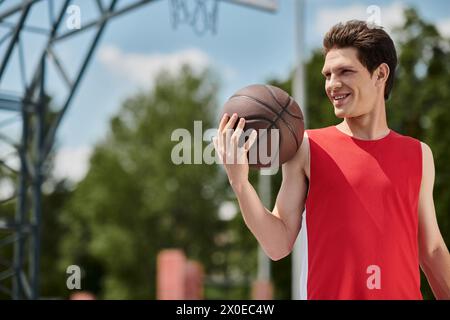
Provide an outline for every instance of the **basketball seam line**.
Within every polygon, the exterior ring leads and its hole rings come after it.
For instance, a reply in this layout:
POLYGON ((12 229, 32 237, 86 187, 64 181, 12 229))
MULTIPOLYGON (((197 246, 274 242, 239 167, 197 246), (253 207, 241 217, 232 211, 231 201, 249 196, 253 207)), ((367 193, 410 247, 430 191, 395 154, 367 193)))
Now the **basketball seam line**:
MULTIPOLYGON (((253 120, 257 119, 261 120, 261 119, 266 121, 270 123, 270 126, 266 129, 272 129, 272 127, 274 127, 279 131, 280 137, 281 135, 281 131, 278 127, 275 121, 272 120, 268 118, 260 116, 254 117, 253 117, 249 116, 251 117, 246 117, 246 121, 249 120, 253 120)), ((264 133, 267 135, 267 132, 264 133)))
MULTIPOLYGON (((259 104, 273 112, 276 116, 275 120, 272 121, 278 121, 276 120, 281 119, 285 124, 290 132, 293 136, 296 144, 297 150, 299 146, 298 142, 293 129, 289 123, 282 117, 281 116, 284 111, 285 111, 284 107, 277 102, 282 109, 279 113, 274 110, 268 105, 267 105, 263 102, 253 97, 245 95, 233 95, 230 99, 241 97, 249 99, 259 104)), ((280 141, 281 139, 281 130, 280 132, 280 141)), ((273 126, 274 124, 275 123, 271 121, 273 126)), ((279 128, 275 126, 277 129, 279 128)), ((271 128, 270 126, 269 129, 271 128)))
POLYGON ((275 121, 279 119, 281 119, 286 123, 284 124, 289 125, 285 120, 285 119, 280 117, 282 113, 286 111, 284 107, 277 102, 278 104, 282 109, 280 112, 278 112, 272 108, 272 107, 257 99, 253 97, 245 95, 234 95, 229 99, 235 98, 242 97, 250 99, 256 102, 265 107, 274 113, 277 117, 275 121))
POLYGON ((281 108, 283 108, 286 113, 293 117, 298 119, 303 120, 303 118, 299 116, 292 114, 287 108, 291 105, 294 100, 290 95, 289 97, 289 101, 288 103, 284 108, 278 99, 270 86, 265 85, 266 88, 269 92, 273 98, 278 104, 281 108))
MULTIPOLYGON (((287 109, 291 104, 293 100, 289 95, 289 99, 288 102, 285 107, 279 102, 272 90, 269 86, 265 85, 263 86, 268 90, 272 97, 278 104, 282 109, 282 110, 278 115, 277 119, 275 121, 279 118, 280 118, 285 122, 288 127, 288 128, 293 136, 296 143, 296 149, 300 148, 299 147, 298 140, 295 134, 294 130, 289 123, 284 120, 281 116, 284 111, 295 118, 297 118, 288 111, 287 109)), ((297 119, 304 120, 300 118, 299 118, 297 119)))

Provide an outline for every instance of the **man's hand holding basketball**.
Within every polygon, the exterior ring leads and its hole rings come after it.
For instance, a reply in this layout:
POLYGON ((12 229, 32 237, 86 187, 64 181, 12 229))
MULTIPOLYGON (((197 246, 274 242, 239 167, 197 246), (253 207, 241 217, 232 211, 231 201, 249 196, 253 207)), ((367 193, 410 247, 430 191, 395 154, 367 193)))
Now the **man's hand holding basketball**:
POLYGON ((230 118, 228 114, 224 114, 220 122, 217 136, 213 138, 214 147, 221 162, 224 166, 230 183, 233 188, 248 182, 248 176, 249 166, 247 156, 248 151, 256 140, 257 134, 254 129, 246 142, 242 144, 242 136, 245 123, 245 119, 243 118, 238 119, 237 114, 233 114, 230 118), (235 131, 233 129, 237 121, 239 121, 235 131))
MULTIPOLYGON (((301 163, 296 160, 284 165, 283 172, 283 184, 277 200, 273 213, 266 208, 248 179, 249 167, 247 156, 249 151, 257 137, 257 133, 254 129, 244 144, 244 138, 245 119, 238 120, 238 116, 234 113, 230 118, 226 113, 222 118, 219 125, 218 134, 213 140, 217 155, 224 166, 231 186, 236 195, 243 218, 247 226, 254 235, 268 256, 273 260, 277 260, 289 254, 292 249, 293 242, 297 235, 301 225, 301 216, 297 213, 302 212, 306 191, 306 181, 301 175, 302 170, 298 170, 301 163)), ((249 160, 252 161, 252 153, 249 160)))

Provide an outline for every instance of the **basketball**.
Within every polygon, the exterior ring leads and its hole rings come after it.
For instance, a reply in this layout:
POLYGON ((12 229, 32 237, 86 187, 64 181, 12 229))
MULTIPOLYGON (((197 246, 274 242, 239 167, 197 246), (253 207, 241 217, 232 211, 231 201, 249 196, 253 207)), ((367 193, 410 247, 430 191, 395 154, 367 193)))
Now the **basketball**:
POLYGON ((287 93, 283 90, 274 86, 257 84, 245 87, 239 90, 229 98, 223 107, 222 117, 226 113, 230 116, 235 113, 241 118, 245 118, 245 123, 244 132, 248 132, 252 129, 257 130, 257 137, 256 141, 250 149, 248 155, 250 168, 262 168, 280 165, 291 159, 296 153, 302 142, 304 130, 304 123, 302 111, 296 101, 287 93), (263 158, 261 154, 268 156, 263 158), (274 164, 274 158, 278 162, 274 164))

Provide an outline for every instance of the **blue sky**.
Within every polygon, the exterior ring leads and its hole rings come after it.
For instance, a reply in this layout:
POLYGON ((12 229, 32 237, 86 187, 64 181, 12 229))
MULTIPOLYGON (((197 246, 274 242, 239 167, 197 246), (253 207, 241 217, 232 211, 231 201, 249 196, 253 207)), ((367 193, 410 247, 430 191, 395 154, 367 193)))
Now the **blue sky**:
MULTIPOLYGON (((122 57, 127 54, 150 55, 154 54, 167 55, 194 48, 207 55, 212 66, 222 74, 223 90, 220 95, 222 100, 241 87, 251 83, 263 82, 272 77, 285 77, 295 64, 294 31, 294 6, 292 0, 279 0, 279 12, 272 14, 226 3, 220 5, 216 36, 208 34, 198 37, 189 26, 183 25, 174 30, 171 25, 168 1, 159 1, 112 21, 105 33, 99 48, 60 131, 61 144, 69 146, 79 146, 95 143, 105 132, 108 118, 118 110, 120 102, 139 88, 145 88, 145 83, 131 82, 120 72, 115 72, 99 59, 99 54, 105 48, 119 48, 122 57)), ((313 47, 320 46, 322 35, 316 21, 321 12, 346 11, 345 7, 366 7, 372 4, 395 7, 395 1, 330 1, 318 0, 306 2, 306 53, 313 47)), ((434 20, 449 18, 450 6, 449 1, 427 1, 427 7, 420 8, 419 4, 423 5, 425 1, 413 1, 424 16, 434 20)))
MULTIPOLYGON (((217 33, 198 36, 189 26, 183 25, 174 30, 171 23, 169 0, 159 0, 115 19, 110 22, 58 133, 58 139, 60 175, 68 175, 78 179, 86 169, 86 159, 94 144, 103 138, 107 131, 109 118, 119 110, 122 101, 139 90, 151 88, 154 75, 165 67, 175 71, 184 62, 189 62, 199 69, 209 65, 221 75, 222 89, 219 95, 221 104, 236 90, 251 83, 261 83, 272 77, 285 78, 296 62, 295 41, 294 0, 278 0, 279 10, 275 13, 269 13, 227 3, 220 3, 218 12, 217 33)), ((324 32, 336 22, 354 18, 367 20, 366 7, 377 4, 381 10, 381 24, 389 30, 392 25, 401 22, 401 12, 403 7, 413 4, 428 21, 434 21, 444 33, 450 36, 450 2, 445 0, 407 1, 305 0, 305 44, 302 51, 308 56, 312 49, 320 46, 324 32)), ((56 51, 68 67, 69 73, 75 70, 86 42, 91 34, 85 34, 59 45, 56 51)), ((80 0, 75 2, 81 10, 81 24, 86 23, 95 15, 94 1, 80 0)), ((58 103, 64 87, 54 71, 50 70, 50 92, 58 103)), ((1 84, 2 90, 15 91, 18 82, 17 68, 13 66, 8 71, 12 80, 1 84)), ((33 64, 41 46, 30 37, 24 39, 33 50, 27 50, 26 60, 33 64)), ((36 25, 47 17, 43 7, 33 13, 33 21, 36 25)))

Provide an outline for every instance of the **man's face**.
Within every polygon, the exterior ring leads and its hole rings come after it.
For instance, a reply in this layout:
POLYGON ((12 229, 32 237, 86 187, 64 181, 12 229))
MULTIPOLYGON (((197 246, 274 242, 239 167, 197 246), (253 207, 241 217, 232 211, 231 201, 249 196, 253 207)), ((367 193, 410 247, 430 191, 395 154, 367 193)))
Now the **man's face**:
POLYGON ((328 96, 334 107, 335 115, 339 118, 348 118, 360 116, 370 112, 376 104, 379 88, 376 87, 376 71, 372 77, 369 72, 360 62, 357 56, 357 49, 353 48, 336 48, 329 51, 326 56, 322 73, 326 79, 325 84, 325 89, 328 96))

